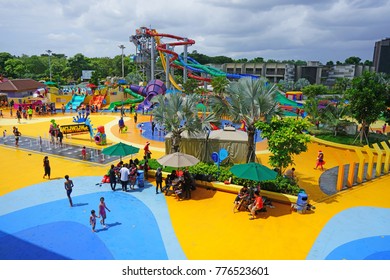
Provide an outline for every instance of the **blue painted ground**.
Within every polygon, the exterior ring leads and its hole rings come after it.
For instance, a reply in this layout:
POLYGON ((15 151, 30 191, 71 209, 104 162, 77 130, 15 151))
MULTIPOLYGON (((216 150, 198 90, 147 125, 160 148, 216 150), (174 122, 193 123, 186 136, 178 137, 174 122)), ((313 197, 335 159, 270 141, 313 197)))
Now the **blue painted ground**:
POLYGON ((390 220, 390 209, 385 208, 367 207, 354 207, 346 210, 335 215, 326 225, 321 232, 306 259, 325 260, 390 260, 390 225, 388 221, 390 220), (361 230, 364 226, 364 231, 361 230))
POLYGON ((127 193, 120 191, 112 192, 108 185, 96 186, 96 181, 102 179, 97 177, 79 177, 73 179, 76 185, 72 194, 75 207, 70 207, 62 186, 63 182, 56 180, 22 189, 0 197, 0 259, 39 259, 47 260, 51 259, 104 260, 151 260, 186 259, 173 231, 163 194, 156 195, 154 187, 149 183, 143 188, 127 193), (97 232, 93 233, 89 224, 90 211, 94 209, 98 213, 99 198, 103 196, 111 212, 107 212, 106 229, 98 223, 96 228, 97 232))

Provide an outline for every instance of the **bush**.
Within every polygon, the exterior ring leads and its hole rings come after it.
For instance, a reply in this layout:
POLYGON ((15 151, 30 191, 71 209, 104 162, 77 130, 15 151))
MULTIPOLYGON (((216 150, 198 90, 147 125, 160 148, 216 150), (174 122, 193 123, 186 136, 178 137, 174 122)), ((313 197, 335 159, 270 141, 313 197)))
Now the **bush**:
MULTIPOLYGON (((229 170, 232 165, 220 166, 220 169, 216 164, 200 162, 193 166, 189 167, 189 172, 193 174, 195 179, 199 180, 214 181, 224 182, 232 178, 232 183, 235 184, 244 186, 245 185, 249 187, 258 185, 258 182, 253 180, 243 179, 237 177, 229 170)), ((297 184, 286 178, 279 176, 274 180, 265 181, 261 182, 261 188, 264 190, 280 193, 295 195, 299 193, 300 188, 297 184)), ((156 169, 159 167, 163 167, 154 159, 149 159, 149 165, 151 169, 156 169)), ((178 168, 166 167, 162 170, 169 173, 173 170, 178 168)))

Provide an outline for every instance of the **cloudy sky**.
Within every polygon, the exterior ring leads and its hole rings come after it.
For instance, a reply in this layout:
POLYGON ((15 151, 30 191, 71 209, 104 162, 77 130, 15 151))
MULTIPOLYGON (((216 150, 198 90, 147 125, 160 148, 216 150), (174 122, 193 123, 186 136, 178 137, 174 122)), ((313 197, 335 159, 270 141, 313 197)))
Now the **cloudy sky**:
MULTIPOLYGON (((372 60, 375 42, 390 36, 390 0, 197 0, 7 0, 0 0, 0 52, 8 52, 14 55, 39 55, 48 50, 70 57, 80 52, 88 57, 113 57, 122 53, 119 45, 125 45, 124 54, 129 55, 135 53, 135 46, 129 41, 129 37, 135 34, 136 29, 142 26, 156 29, 158 33, 170 34, 195 40, 195 44, 189 47, 189 52, 195 51, 210 56, 227 56, 235 59, 261 57, 268 59, 316 60, 325 63, 329 61, 342 61, 351 56, 357 56, 363 60, 372 60)), ((174 51, 183 52, 178 46, 174 51)))

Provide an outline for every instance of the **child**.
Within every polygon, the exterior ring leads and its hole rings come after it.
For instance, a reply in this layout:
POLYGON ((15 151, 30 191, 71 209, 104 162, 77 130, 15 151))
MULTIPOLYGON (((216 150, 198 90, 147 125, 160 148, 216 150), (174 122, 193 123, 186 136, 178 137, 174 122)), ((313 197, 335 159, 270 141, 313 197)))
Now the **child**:
POLYGON ((100 218, 101 217, 97 216, 96 217, 95 210, 91 210, 90 220, 90 224, 92 227, 92 232, 96 232, 95 230, 96 222, 96 218, 100 218))
POLYGON ((86 148, 84 145, 81 151, 82 159, 85 160, 86 160, 86 148))
POLYGON ((318 154, 317 160, 316 163, 316 167, 313 169, 317 169, 319 166, 321 170, 324 170, 323 166, 325 163, 324 159, 324 155, 322 151, 320 150, 318 154))
POLYGON ((101 218, 100 224, 101 223, 105 229, 106 227, 105 223, 106 215, 106 210, 105 212, 106 208, 110 213, 110 211, 107 207, 104 201, 104 197, 101 197, 100 199, 99 210, 99 214, 101 218))

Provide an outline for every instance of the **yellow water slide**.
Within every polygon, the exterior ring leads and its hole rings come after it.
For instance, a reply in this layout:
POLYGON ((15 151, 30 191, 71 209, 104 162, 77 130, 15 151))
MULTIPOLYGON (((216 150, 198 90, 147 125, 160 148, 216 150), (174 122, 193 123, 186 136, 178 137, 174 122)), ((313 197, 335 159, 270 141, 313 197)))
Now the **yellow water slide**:
MULTIPOLYGON (((165 53, 163 51, 159 50, 158 50, 161 60, 163 68, 166 74, 167 69, 165 53)), ((172 85, 177 89, 181 91, 183 91, 183 88, 179 85, 176 82, 173 76, 169 73, 169 79, 172 85)), ((156 35, 158 34, 154 29, 152 32, 154 35, 155 40, 157 45, 160 45, 161 43, 160 36, 156 35)))

